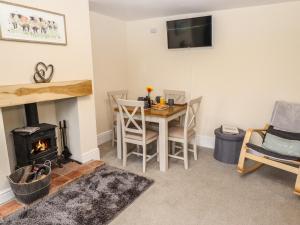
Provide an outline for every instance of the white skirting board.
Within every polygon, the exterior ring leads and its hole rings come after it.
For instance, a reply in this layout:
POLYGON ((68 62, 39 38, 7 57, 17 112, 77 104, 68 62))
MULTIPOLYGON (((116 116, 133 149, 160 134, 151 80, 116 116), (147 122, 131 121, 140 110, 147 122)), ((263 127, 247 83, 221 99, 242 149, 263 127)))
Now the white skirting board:
POLYGON ((210 136, 198 135, 197 136, 197 146, 200 146, 205 148, 214 149, 215 145, 215 137, 210 136))
POLYGON ((0 204, 2 204, 6 202, 7 202, 15 197, 11 189, 12 188, 7 188, 7 189, 0 191, 0 204))
POLYGON ((108 130, 110 131, 106 131, 99 134, 97 136, 98 145, 100 145, 112 140, 112 130, 108 130))
POLYGON ((81 157, 81 161, 79 162, 84 163, 85 163, 91 160, 100 160, 100 152, 98 148, 94 148, 96 149, 93 149, 87 152, 83 153, 81 157))
MULTIPOLYGON (((210 136, 198 135, 197 136, 197 145, 205 148, 214 149, 215 143, 215 137, 210 136)), ((98 145, 100 145, 109 141, 111 141, 112 137, 112 130, 110 130, 101 133, 97 135, 98 145)))

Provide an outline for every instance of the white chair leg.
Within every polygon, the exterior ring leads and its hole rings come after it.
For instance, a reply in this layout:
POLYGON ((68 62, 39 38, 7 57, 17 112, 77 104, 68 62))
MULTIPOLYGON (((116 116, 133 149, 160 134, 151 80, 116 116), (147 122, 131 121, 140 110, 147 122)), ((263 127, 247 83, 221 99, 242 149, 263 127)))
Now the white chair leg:
POLYGON ((127 143, 123 141, 123 167, 126 167, 127 161, 127 143))
POLYGON ((143 144, 143 173, 147 172, 146 171, 146 152, 147 154, 146 148, 146 144, 143 144))
POLYGON ((197 156, 197 148, 196 139, 196 135, 194 138, 193 148, 194 154, 194 158, 196 161, 198 157, 197 156))
POLYGON ((115 143, 115 128, 113 125, 112 134, 112 146, 114 149, 115 143))
POLYGON ((171 143, 172 153, 171 151, 172 155, 175 155, 176 146, 176 142, 175 141, 171 141, 171 143))
POLYGON ((183 147, 184 161, 184 166, 187 171, 188 167, 188 143, 186 142, 182 145, 185 145, 183 147))

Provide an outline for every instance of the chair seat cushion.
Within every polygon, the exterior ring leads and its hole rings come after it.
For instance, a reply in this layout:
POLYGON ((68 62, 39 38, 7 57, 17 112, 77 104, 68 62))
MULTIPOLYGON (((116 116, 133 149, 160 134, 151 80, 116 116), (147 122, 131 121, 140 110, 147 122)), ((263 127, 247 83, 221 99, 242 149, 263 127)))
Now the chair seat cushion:
POLYGON ((273 157, 278 159, 289 160, 296 161, 300 161, 300 157, 296 157, 287 155, 281 154, 274 152, 268 150, 263 147, 259 146, 249 143, 247 143, 246 146, 251 149, 267 156, 273 157))
MULTIPOLYGON (((179 138, 183 139, 184 137, 184 128, 182 127, 178 127, 174 126, 176 127, 170 127, 169 130, 169 137, 174 138, 179 138)), ((195 134, 195 131, 192 129, 188 131, 188 137, 189 137, 195 134)))
MULTIPOLYGON (((132 139, 135 140, 142 141, 142 134, 128 133, 127 134, 125 137, 128 139, 132 139)), ((146 141, 154 138, 158 136, 158 133, 154 131, 150 130, 146 130, 146 141)))
POLYGON ((286 155, 300 158, 300 141, 296 140, 292 140, 284 138, 274 135, 270 133, 267 133, 265 137, 264 141, 262 145, 265 149, 282 155, 286 155))
POLYGON ((282 155, 290 156, 295 157, 299 157, 300 159, 300 134, 298 133, 293 133, 280 130, 277 129, 272 126, 270 126, 267 131, 263 141, 262 147, 267 150, 282 155))

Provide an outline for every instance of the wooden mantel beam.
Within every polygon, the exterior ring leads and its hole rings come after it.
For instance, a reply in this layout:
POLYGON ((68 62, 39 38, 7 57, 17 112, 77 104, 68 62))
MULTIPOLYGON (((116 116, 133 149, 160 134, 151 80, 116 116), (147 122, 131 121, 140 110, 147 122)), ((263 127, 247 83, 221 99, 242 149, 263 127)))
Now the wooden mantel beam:
POLYGON ((25 104, 39 102, 50 101, 69 98, 92 95, 92 80, 79 80, 77 81, 71 81, 59 82, 36 84, 24 84, 16 85, 0 86, 0 108, 25 104))

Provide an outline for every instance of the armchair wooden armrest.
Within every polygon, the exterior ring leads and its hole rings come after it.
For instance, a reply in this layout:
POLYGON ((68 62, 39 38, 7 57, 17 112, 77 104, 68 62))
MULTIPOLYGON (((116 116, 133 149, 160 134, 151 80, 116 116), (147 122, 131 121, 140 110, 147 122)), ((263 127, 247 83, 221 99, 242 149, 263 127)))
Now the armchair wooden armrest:
POLYGON ((263 133, 266 132, 269 127, 269 124, 266 124, 264 128, 258 129, 254 129, 252 128, 248 129, 245 135, 241 150, 240 155, 239 161, 237 169, 239 173, 243 174, 251 172, 259 168, 264 164, 261 163, 257 163, 251 167, 247 169, 245 169, 244 165, 245 161, 245 157, 247 150, 247 142, 248 144, 250 140, 253 132, 263 133))
POLYGON ((264 128, 258 129, 251 128, 247 129, 245 137, 243 143, 242 148, 243 150, 243 147, 246 147, 246 144, 249 142, 253 132, 255 132, 262 133, 267 131, 269 127, 269 124, 266 124, 264 128))
POLYGON ((255 132, 262 131, 267 131, 270 125, 268 124, 266 124, 264 128, 259 129, 255 129, 251 128, 247 130, 249 131, 255 132))

